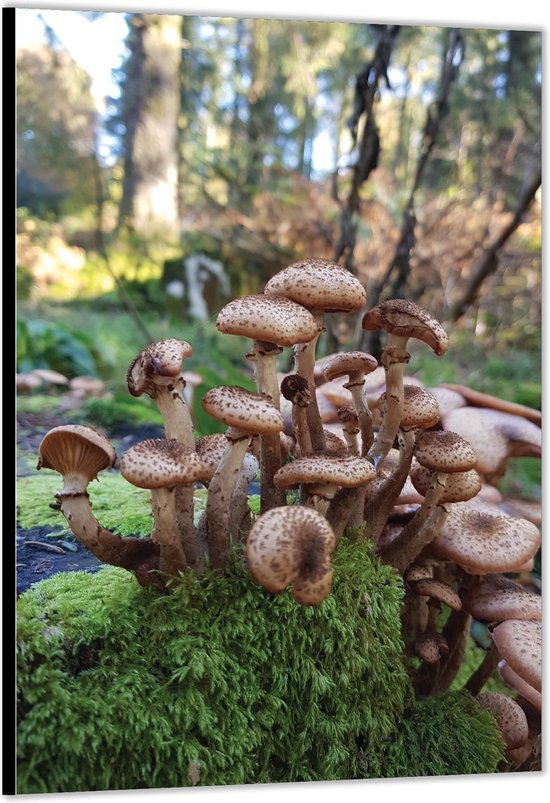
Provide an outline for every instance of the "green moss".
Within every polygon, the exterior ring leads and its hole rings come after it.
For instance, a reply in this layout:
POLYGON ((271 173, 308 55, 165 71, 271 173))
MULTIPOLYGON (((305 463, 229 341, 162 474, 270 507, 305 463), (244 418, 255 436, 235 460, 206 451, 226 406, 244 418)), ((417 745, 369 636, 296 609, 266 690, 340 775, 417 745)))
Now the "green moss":
POLYGON ((198 762, 203 785, 348 778, 358 776, 358 742, 373 750, 388 739, 405 705, 411 703, 410 685, 401 663, 402 647, 397 626, 402 592, 400 580, 391 569, 371 560, 369 545, 341 544, 336 555, 334 590, 320 607, 299 607, 287 593, 275 597, 253 583, 236 564, 229 577, 192 577, 172 595, 159 595, 139 587, 128 573, 107 567, 96 575, 60 575, 38 584, 19 598, 19 792, 45 792, 189 785, 187 774, 191 762, 198 762))
POLYGON ((415 704, 403 664, 399 627, 399 611, 403 592, 399 576, 373 558, 370 543, 342 540, 334 557, 335 575, 332 593, 319 607, 298 606, 287 592, 275 597, 252 582, 236 558, 227 577, 191 576, 169 596, 139 587, 132 576, 122 570, 107 567, 95 575, 61 573, 30 588, 18 600, 18 792, 25 793, 187 786, 189 767, 199 767, 201 785, 283 782, 459 772, 493 772, 499 756, 493 720, 469 699, 450 695, 444 705, 431 701, 415 704))
MULTIPOLYGON (((121 535, 149 535, 152 528, 150 492, 130 486, 118 473, 103 472, 100 476, 99 481, 90 483, 88 489, 94 514, 100 523, 109 530, 121 535)), ((48 470, 44 470, 37 474, 17 479, 17 524, 23 528, 30 528, 34 526, 57 526, 57 533, 67 533, 71 530, 59 509, 52 505, 55 501, 55 494, 62 488, 62 480, 59 474, 48 470)))
POLYGON ((381 774, 385 777, 401 777, 495 773, 503 756, 503 746, 494 717, 488 712, 482 709, 472 697, 465 692, 450 691, 441 696, 420 701, 404 716, 394 739, 385 750, 382 763, 381 774))

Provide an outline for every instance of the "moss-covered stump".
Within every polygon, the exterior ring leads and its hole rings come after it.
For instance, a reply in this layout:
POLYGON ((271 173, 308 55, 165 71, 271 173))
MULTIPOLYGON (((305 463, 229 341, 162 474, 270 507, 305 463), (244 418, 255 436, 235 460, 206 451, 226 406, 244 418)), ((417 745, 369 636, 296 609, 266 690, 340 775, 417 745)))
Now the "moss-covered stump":
POLYGON ((139 587, 132 575, 109 567, 95 575, 61 574, 37 584, 18 600, 18 793, 25 793, 211 785, 466 772, 495 772, 501 745, 493 718, 463 694, 415 705, 402 659, 399 620, 402 586, 394 571, 372 560, 370 546, 343 541, 336 552, 334 590, 319 607, 301 607, 286 593, 275 597, 253 583, 236 561, 228 577, 192 576, 170 596, 139 587), (416 764, 425 739, 435 751, 416 764))

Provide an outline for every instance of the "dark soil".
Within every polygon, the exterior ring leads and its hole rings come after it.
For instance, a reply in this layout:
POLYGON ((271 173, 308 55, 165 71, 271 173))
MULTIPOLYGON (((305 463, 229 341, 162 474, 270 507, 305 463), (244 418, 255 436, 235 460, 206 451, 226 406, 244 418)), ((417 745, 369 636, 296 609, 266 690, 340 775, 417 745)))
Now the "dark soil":
MULTIPOLYGON (((61 572, 86 571, 92 573, 97 571, 103 564, 81 546, 78 540, 70 534, 63 533, 55 534, 62 528, 47 526, 36 526, 29 529, 20 528, 17 524, 16 535, 16 582, 18 595, 28 589, 32 584, 61 572)), ((37 458, 39 445, 46 432, 53 427, 71 422, 68 415, 63 415, 19 413, 17 417, 17 443, 21 449, 37 458)), ((136 442, 149 438, 159 438, 164 436, 162 427, 151 425, 137 428, 129 426, 123 430, 119 429, 112 432, 103 431, 116 449, 117 456, 121 455, 136 442)), ((17 459, 17 476, 27 476, 33 472, 25 460, 17 459)))

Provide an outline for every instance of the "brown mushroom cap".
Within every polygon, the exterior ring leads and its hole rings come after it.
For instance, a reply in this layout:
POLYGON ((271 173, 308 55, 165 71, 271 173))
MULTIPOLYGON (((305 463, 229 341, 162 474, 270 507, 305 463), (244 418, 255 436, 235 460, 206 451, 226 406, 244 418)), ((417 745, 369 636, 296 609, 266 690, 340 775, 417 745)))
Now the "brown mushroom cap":
POLYGON ((75 392, 83 396, 91 396, 98 395, 104 392, 106 387, 104 382, 99 378, 92 376, 82 375, 84 376, 77 376, 70 380, 69 385, 70 390, 75 392))
POLYGON ((454 610, 458 611, 462 609, 462 602, 459 596, 452 587, 446 583, 430 578, 417 580, 414 584, 414 590, 417 595, 426 596, 430 598, 446 605, 454 610))
POLYGON ((38 469, 49 468, 59 472, 64 476, 71 475, 80 475, 90 481, 97 478, 98 472, 114 465, 116 457, 115 451, 107 439, 93 428, 85 426, 71 424, 56 427, 50 430, 43 438, 39 446, 39 454, 38 469))
MULTIPOLYGON (((477 495, 481 488, 481 480, 477 472, 473 468, 470 471, 447 474, 445 486, 439 498, 439 504, 463 501, 471 499, 477 495)), ((429 469, 417 463, 410 471, 410 478, 413 486, 421 495, 425 497, 430 487, 431 473, 429 469)))
POLYGON ((500 622, 510 619, 517 619, 542 620, 542 601, 540 595, 532 593, 515 581, 500 574, 485 576, 480 584, 461 594, 464 606, 474 618, 482 621, 493 622, 500 622))
POLYGON ((440 633, 428 631, 420 635, 415 639, 414 646, 414 650, 424 663, 431 664, 437 664, 442 656, 448 654, 449 650, 447 642, 445 638, 440 633))
POLYGON ((354 373, 368 374, 375 370, 378 366, 377 360, 371 355, 367 353, 358 351, 351 351, 349 352, 343 352, 332 356, 330 360, 326 362, 324 369, 324 376, 327 381, 331 381, 338 377, 348 376, 354 373))
POLYGON ((225 453, 228 443, 227 439, 223 433, 215 433, 199 437, 195 442, 195 450, 203 462, 206 472, 206 480, 209 481, 212 477, 225 453))
POLYGON ((273 593, 281 593, 289 584, 293 584, 292 595, 303 604, 319 604, 328 594, 332 584, 332 572, 330 557, 336 545, 336 538, 330 525, 323 516, 311 508, 300 506, 284 506, 271 509, 258 518, 251 528, 246 543, 246 552, 249 570, 256 581, 273 593))
POLYGON ((404 573, 404 581, 408 583, 414 583, 420 580, 431 579, 432 576, 430 570, 426 567, 422 565, 413 563, 408 566, 404 573))
POLYGON ((542 697, 541 692, 537 691, 510 667, 506 661, 503 660, 499 662, 499 673, 504 683, 515 691, 521 697, 528 701, 536 710, 540 712, 542 708, 542 697))
MULTIPOLYGON (((409 430, 414 428, 425 429, 436 425, 439 420, 439 411, 438 404, 434 396, 429 392, 423 388, 416 385, 405 384, 403 389, 404 393, 403 400, 403 408, 400 426, 404 430, 409 430)), ((383 416, 386 411, 386 394, 384 391, 379 398, 378 407, 383 416)))
POLYGON ((455 562, 466 571, 473 574, 489 574, 513 571, 513 567, 519 565, 533 556, 539 548, 541 539, 539 529, 526 520, 512 518, 495 511, 492 506, 474 499, 464 502, 456 502, 450 508, 438 534, 429 547, 437 557, 455 562))
POLYGON ((321 312, 350 312, 359 311, 366 302, 366 293, 362 285, 348 270, 329 260, 312 258, 299 261, 278 272, 265 285, 264 292, 268 295, 276 295, 285 296, 309 309, 321 312))
POLYGON ((237 386, 222 386, 210 389, 202 399, 202 406, 207 413, 227 426, 236 428, 251 433, 262 434, 279 432, 284 429, 284 423, 281 413, 273 404, 269 396, 265 394, 252 392, 237 386))
POLYGON ((284 489, 295 487, 301 484, 331 484, 341 487, 357 487, 375 479, 376 471, 370 462, 366 459, 354 456, 344 456, 319 454, 299 458, 281 467, 274 476, 274 483, 277 488, 284 489))
POLYGON ((541 692, 542 670, 542 626, 540 621, 520 620, 511 619, 501 623, 495 627, 491 634, 493 640, 501 656, 518 675, 537 691, 541 692))
POLYGON ((391 299, 375 306, 364 315, 362 322, 362 328, 366 330, 382 330, 400 337, 412 337, 426 343, 438 355, 444 354, 448 348, 448 337, 441 324, 430 315, 427 311, 411 301, 404 299, 391 299))
POLYGON ((145 393, 153 397, 156 393, 155 382, 175 380, 181 373, 184 360, 192 355, 192 347, 186 341, 169 338, 151 344, 141 351, 129 366, 127 374, 127 381, 129 392, 134 396, 139 396, 145 393))
POLYGON ((524 711, 512 698, 498 692, 482 692, 475 697, 480 706, 492 713, 496 720, 507 749, 514 749, 519 747, 527 741, 529 734, 528 722, 524 711))
POLYGON ((242 336, 283 346, 289 346, 310 341, 319 333, 320 327, 310 312, 303 306, 287 297, 261 294, 257 294, 235 299, 224 306, 217 316, 216 327, 222 333, 242 336))
POLYGON ((468 471, 476 467, 477 457, 470 443, 456 433, 448 431, 426 431, 420 433, 417 437, 414 449, 414 456, 419 463, 432 471, 448 473, 468 471))
POLYGON ((196 452, 173 439, 147 439, 136 444, 123 455, 120 461, 120 470, 123 477, 135 486, 151 490, 179 485, 191 485, 195 482, 203 480, 206 472, 202 460, 196 452))

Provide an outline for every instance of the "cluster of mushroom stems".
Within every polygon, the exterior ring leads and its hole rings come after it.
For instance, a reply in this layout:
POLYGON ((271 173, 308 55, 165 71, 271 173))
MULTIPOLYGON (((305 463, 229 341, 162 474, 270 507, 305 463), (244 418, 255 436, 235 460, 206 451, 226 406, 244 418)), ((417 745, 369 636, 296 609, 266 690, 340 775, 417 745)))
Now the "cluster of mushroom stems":
POLYGON ((540 531, 534 519, 507 513, 490 500, 510 455, 541 456, 537 420, 520 409, 492 406, 473 406, 454 386, 430 390, 404 377, 410 339, 425 344, 439 357, 448 350, 448 337, 442 326, 425 310, 407 299, 385 300, 362 314, 362 328, 387 334, 380 365, 372 355, 353 350, 316 360, 316 346, 327 314, 361 314, 367 301, 364 287, 350 272, 329 260, 307 259, 281 270, 267 282, 263 293, 235 299, 222 308, 216 322, 219 332, 251 339, 246 357, 254 367, 255 393, 234 385, 211 388, 201 399, 204 410, 226 428, 224 433, 195 437, 192 415, 186 402, 184 363, 193 353, 190 343, 170 338, 148 345, 133 359, 126 376, 132 396, 150 395, 163 415, 166 438, 141 441, 124 453, 119 462, 120 474, 133 485, 151 491, 153 526, 150 538, 122 537, 106 530, 93 516, 87 488, 100 471, 115 467, 116 453, 106 438, 91 427, 70 425, 53 428, 41 441, 38 467, 54 469, 64 476, 58 503, 77 539, 102 561, 133 571, 139 583, 168 591, 191 571, 228 572, 232 556, 242 555, 252 579, 274 594, 288 588, 299 604, 320 604, 330 592, 333 579, 331 557, 342 536, 371 540, 379 557, 402 575, 405 590, 402 632, 418 695, 438 694, 451 686, 462 661, 473 619, 486 625, 492 644, 482 665, 466 686, 497 718, 504 732, 510 721, 519 722, 519 736, 505 737, 510 759, 521 763, 517 751, 532 750, 541 690, 541 596, 526 589, 512 576, 529 569, 540 546, 540 531), (337 409, 338 426, 325 425, 320 386, 333 386, 347 397, 337 409), (518 700, 481 690, 500 662, 501 678, 516 692, 518 700), (249 482, 260 473, 260 515, 254 518, 248 503, 249 482), (294 370, 283 376, 277 372, 277 359, 285 347, 294 349, 294 370), (206 509, 196 522, 194 492, 198 483, 207 488, 206 509), (494 451, 485 457, 476 446, 492 426, 494 451), (368 380, 377 376, 378 394, 367 391, 368 380))

